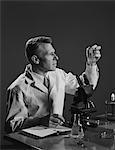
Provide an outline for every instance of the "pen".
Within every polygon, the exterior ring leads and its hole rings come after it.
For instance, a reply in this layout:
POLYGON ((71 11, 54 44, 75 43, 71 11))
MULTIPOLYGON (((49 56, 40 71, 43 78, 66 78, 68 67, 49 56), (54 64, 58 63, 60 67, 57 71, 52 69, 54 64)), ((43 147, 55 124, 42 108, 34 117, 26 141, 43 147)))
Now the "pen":
POLYGON ((61 118, 58 114, 53 114, 53 116, 61 121, 60 123, 61 125, 65 123, 65 120, 61 118))
POLYGON ((59 126, 60 125, 67 127, 71 127, 71 123, 68 121, 62 118, 57 114, 53 114, 54 117, 60 120, 59 126))

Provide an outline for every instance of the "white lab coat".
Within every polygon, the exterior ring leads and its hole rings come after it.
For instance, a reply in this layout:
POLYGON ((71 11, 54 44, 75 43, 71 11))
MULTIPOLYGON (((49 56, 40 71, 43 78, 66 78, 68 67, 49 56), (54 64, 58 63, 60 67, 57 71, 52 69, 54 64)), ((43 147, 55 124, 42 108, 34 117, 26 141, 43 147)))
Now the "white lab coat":
MULTIPOLYGON (((18 77, 8 88, 8 92, 7 111, 7 115, 6 122, 10 120, 10 125, 12 129, 14 132, 17 127, 22 125, 24 120, 25 119, 29 117, 33 117, 33 118, 37 116, 41 118, 51 113, 55 113, 61 115, 63 115, 63 110, 65 94, 66 93, 74 95, 79 85, 77 81, 76 76, 71 73, 67 73, 63 70, 58 68, 57 67, 55 71, 52 71, 48 72, 46 76, 49 80, 49 88, 46 87, 43 83, 43 79, 44 78, 39 75, 34 75, 36 74, 32 71, 30 63, 26 68, 25 72, 18 77)), ((84 82, 83 76, 81 76, 85 73, 89 81, 89 83, 93 85, 94 90, 96 86, 98 81, 99 75, 99 71, 97 65, 92 66, 86 65, 86 69, 84 73, 80 76, 81 80, 84 82)))

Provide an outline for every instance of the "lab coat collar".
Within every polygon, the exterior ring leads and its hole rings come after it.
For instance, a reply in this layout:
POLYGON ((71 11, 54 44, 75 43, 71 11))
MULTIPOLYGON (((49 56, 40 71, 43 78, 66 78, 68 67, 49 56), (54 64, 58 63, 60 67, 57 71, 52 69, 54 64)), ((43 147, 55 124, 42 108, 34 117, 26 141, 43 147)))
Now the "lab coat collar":
POLYGON ((31 64, 30 64, 26 66, 25 73, 26 80, 28 83, 29 84, 34 87, 35 87, 42 91, 46 93, 48 93, 48 89, 42 82, 41 83, 39 79, 37 80, 33 74, 32 68, 31 64))

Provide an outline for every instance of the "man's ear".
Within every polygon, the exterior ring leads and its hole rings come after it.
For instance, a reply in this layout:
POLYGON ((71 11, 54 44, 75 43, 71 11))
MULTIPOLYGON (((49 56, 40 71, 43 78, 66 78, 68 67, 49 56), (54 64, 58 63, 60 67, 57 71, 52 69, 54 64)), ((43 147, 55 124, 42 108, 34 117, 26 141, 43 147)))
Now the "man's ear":
POLYGON ((31 59, 35 64, 39 64, 39 58, 35 55, 34 54, 31 58, 31 59))

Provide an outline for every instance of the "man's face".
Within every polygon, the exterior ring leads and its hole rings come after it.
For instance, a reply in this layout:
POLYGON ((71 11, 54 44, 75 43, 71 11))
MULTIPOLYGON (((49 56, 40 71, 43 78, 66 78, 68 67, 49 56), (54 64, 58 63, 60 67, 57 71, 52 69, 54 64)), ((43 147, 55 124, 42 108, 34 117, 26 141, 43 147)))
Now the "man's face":
POLYGON ((41 66, 43 70, 47 72, 48 71, 55 71, 57 64, 58 57, 57 56, 55 53, 55 49, 53 47, 50 43, 45 43, 47 44, 40 45, 40 47, 39 47, 41 50, 41 57, 39 65, 41 66))

